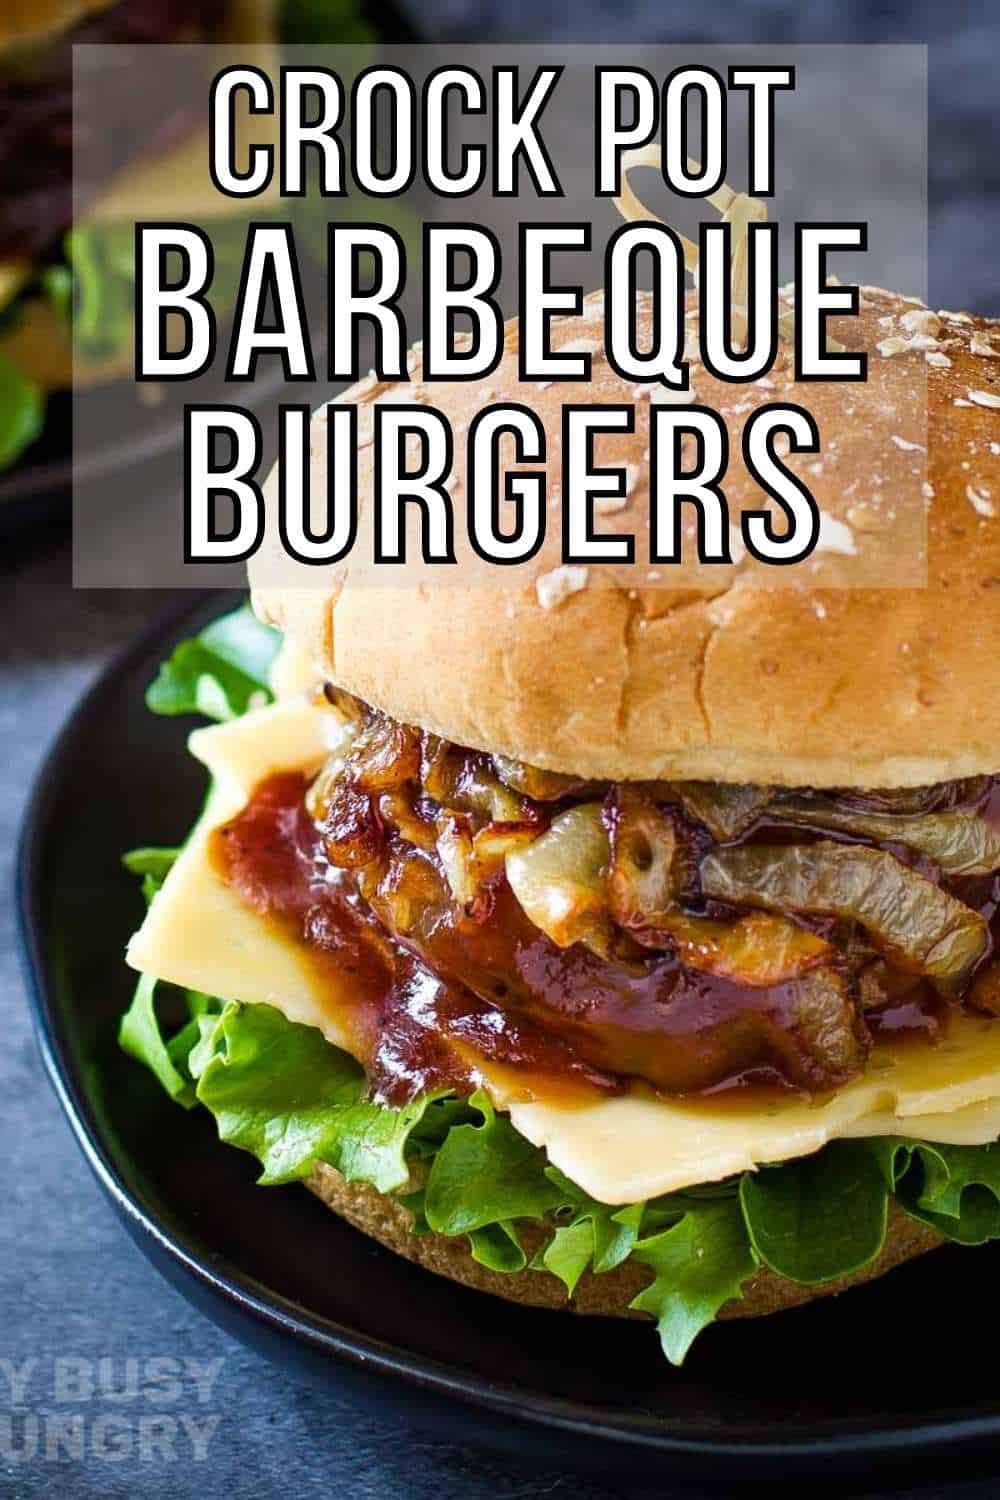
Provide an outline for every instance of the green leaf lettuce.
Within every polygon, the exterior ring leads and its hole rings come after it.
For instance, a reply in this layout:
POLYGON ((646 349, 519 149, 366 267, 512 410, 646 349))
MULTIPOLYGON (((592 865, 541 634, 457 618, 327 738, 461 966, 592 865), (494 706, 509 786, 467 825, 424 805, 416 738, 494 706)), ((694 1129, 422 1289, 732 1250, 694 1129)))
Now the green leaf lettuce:
POLYGON ((479 1091, 467 1100, 429 1095, 396 1110, 367 1099, 363 1069, 315 1029, 292 1022, 268 1005, 217 1004, 195 995, 188 1002, 201 1007, 168 1042, 156 1017, 154 983, 145 975, 122 1026, 122 1045, 151 1069, 169 1094, 183 1104, 202 1103, 214 1115, 221 1139, 251 1153, 261 1162, 263 1186, 301 1180, 321 1161, 332 1165, 348 1179, 396 1194, 414 1216, 414 1232, 465 1237, 474 1258, 498 1272, 518 1272, 528 1264, 520 1230, 529 1223, 546 1236, 530 1267, 556 1275, 571 1296, 585 1271, 601 1276, 631 1257, 651 1271, 651 1281, 631 1305, 656 1319, 665 1354, 679 1364, 696 1336, 762 1265, 796 1283, 815 1285, 847 1275, 873 1260, 884 1247, 888 1200, 962 1244, 1000 1236, 1000 1147, 939 1147, 902 1139, 836 1142, 810 1157, 748 1173, 738 1180, 630 1206, 608 1205, 591 1198, 555 1168, 479 1091))
POLYGON ((0 471, 7 467, 40 436, 44 424, 45 398, 40 386, 26 375, 5 355, 0 354, 0 471))
POLYGON ((179 644, 147 690, 146 705, 155 713, 169 715, 200 713, 219 722, 238 717, 256 704, 270 701, 269 670, 282 640, 278 632, 258 621, 247 603, 237 610, 213 622, 197 636, 179 644))

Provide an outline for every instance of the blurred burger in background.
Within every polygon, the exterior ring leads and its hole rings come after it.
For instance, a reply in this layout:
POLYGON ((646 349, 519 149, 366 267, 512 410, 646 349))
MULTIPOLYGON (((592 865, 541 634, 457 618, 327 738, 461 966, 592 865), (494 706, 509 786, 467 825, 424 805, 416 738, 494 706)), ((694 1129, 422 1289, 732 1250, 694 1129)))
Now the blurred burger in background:
POLYGON ((369 22, 363 0, 30 0, 8 0, 0 9, 0 473, 16 463, 43 434, 49 393, 129 378, 132 358, 133 242, 135 218, 186 218, 209 228, 217 258, 213 300, 224 302, 235 289, 245 230, 247 208, 213 192, 205 166, 205 93, 196 87, 179 97, 177 69, 137 68, 124 52, 111 106, 98 113, 80 90, 74 111, 73 47, 207 43, 268 49, 279 41, 359 43, 396 28, 394 19, 382 10, 369 22), (74 158, 77 172, 74 224, 74 158))

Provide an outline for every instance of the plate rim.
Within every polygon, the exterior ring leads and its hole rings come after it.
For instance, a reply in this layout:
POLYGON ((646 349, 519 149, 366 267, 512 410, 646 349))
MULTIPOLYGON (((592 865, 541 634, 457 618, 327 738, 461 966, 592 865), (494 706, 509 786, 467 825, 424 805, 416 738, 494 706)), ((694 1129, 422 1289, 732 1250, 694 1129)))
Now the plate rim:
POLYGON ((240 592, 198 591, 163 611, 107 660, 73 704, 35 771, 20 826, 15 863, 17 941, 35 1035, 46 1073, 84 1159, 148 1259, 160 1251, 170 1264, 208 1293, 272 1330, 361 1371, 373 1372, 428 1395, 457 1402, 482 1413, 600 1443, 620 1452, 629 1449, 710 1463, 827 1460, 841 1464, 872 1460, 901 1461, 969 1452, 1000 1435, 1000 1409, 986 1404, 943 1412, 910 1425, 873 1415, 808 1423, 793 1436, 784 1428, 781 1438, 753 1437, 760 1424, 748 1423, 742 1436, 719 1436, 714 1428, 692 1426, 689 1435, 658 1428, 655 1417, 619 1415, 567 1398, 529 1396, 509 1382, 462 1374, 445 1363, 316 1315, 263 1285, 226 1257, 211 1263, 164 1225, 122 1178, 87 1100, 60 1031, 57 1010, 48 981, 42 941, 41 860, 48 825, 47 808, 73 737, 101 699, 158 646, 172 648, 184 628, 234 603, 240 592))

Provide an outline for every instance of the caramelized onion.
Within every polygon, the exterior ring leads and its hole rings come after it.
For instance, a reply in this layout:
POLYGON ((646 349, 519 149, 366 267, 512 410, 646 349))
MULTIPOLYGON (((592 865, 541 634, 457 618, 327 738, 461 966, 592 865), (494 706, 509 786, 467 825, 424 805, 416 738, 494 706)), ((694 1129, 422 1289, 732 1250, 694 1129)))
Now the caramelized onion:
POLYGON ((371 879, 371 872, 365 870, 356 878, 362 895, 372 904, 389 930, 398 936, 409 937, 421 934, 437 912, 451 905, 449 888, 437 861, 414 849, 409 849, 401 842, 388 850, 384 864, 373 868, 378 880, 371 879))
POLYGON ((550 1012, 588 1018, 575 1042, 589 1063, 681 1090, 772 1065, 790 1082, 813 1088, 834 1086, 859 1070, 869 1041, 865 1013, 881 1018, 923 1009, 933 985, 948 998, 967 991, 970 1005, 1000 1016, 1000 962, 980 965, 989 944, 984 879, 1000 869, 1000 830, 982 810, 992 777, 904 791, 799 790, 689 781, 612 784, 591 782, 457 745, 403 724, 331 688, 327 695, 346 720, 345 740, 307 790, 306 802, 330 863, 353 872, 348 882, 389 932, 447 967, 451 981, 548 1021, 550 1012), (698 1035, 702 1061, 660 1037, 656 1059, 645 1056, 662 1025, 698 1035), (828 833, 828 841, 767 847, 753 842, 777 822, 784 826, 772 837, 794 839, 797 826, 828 833), (697 913, 701 893, 731 908, 697 913), (934 864, 911 870, 906 849, 934 864), (643 1020, 635 1014, 638 994, 653 1008, 643 1020))
POLYGON ((665 930, 678 957, 690 967, 713 973, 751 987, 768 987, 797 978, 833 958, 833 947, 816 935, 786 918, 762 912, 754 912, 729 923, 677 913, 668 919, 665 930))
POLYGON ((325 818, 331 802, 343 785, 346 762, 347 750, 342 749, 335 752, 329 757, 307 789, 305 799, 307 810, 317 824, 321 824, 325 818))
POLYGON ((475 859, 472 834, 467 819, 450 814, 439 817, 436 848, 453 897, 463 907, 470 908, 479 890, 480 878, 475 859))
POLYGON ((774 910, 830 915, 860 923, 877 946, 902 963, 930 976, 943 991, 957 991, 985 951, 988 940, 987 925, 983 917, 885 852, 862 846, 819 843, 774 848, 756 845, 711 851, 702 862, 701 877, 704 894, 722 901, 774 910))
POLYGON ((436 736, 427 734, 423 738, 421 753, 420 782, 425 792, 443 807, 449 806, 456 790, 458 778, 464 763, 464 757, 458 749, 447 741, 436 736))
POLYGON ((371 796, 347 786, 340 786, 329 802, 320 827, 327 859, 335 867, 357 869, 370 864, 377 859, 382 847, 383 830, 371 796))
POLYGON ((467 815, 445 813, 438 816, 436 848, 452 894, 459 905, 470 911, 488 883, 504 872, 507 855, 525 849, 538 839, 538 830, 534 824, 490 823, 477 831, 473 830, 471 819, 467 815))
POLYGON ((379 816, 383 824, 399 833, 406 841, 421 849, 427 850, 435 848, 436 834, 434 825, 416 812, 412 802, 402 791, 382 793, 377 800, 379 816))
POLYGON ((455 791, 454 805, 495 822, 507 822, 514 823, 523 821, 529 810, 525 800, 503 784, 500 780, 480 763, 478 757, 470 757, 458 779, 455 791))
POLYGON ((524 849, 539 837, 539 827, 535 822, 492 822, 487 824, 476 833, 473 840, 476 856, 481 862, 496 861, 502 863, 511 852, 524 849))
POLYGON ((346 783, 361 791, 378 792, 397 789, 419 778, 421 757, 419 732, 378 713, 357 737, 346 761, 344 776, 346 783))

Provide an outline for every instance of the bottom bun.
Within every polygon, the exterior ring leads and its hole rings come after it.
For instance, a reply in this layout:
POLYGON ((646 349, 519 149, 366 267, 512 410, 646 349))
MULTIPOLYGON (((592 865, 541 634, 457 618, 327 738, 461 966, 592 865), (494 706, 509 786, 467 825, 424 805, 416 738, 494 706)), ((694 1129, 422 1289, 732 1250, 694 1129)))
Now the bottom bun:
MULTIPOLYGON (((648 1315, 629 1309, 629 1304, 652 1278, 650 1269, 632 1260, 603 1275, 583 1274, 571 1299, 567 1297, 561 1282, 551 1273, 529 1270, 512 1273, 493 1272, 473 1259, 464 1236, 449 1237, 433 1233, 418 1235, 410 1233, 411 1215, 399 1202, 366 1184, 348 1183, 338 1171, 321 1162, 305 1183, 329 1208, 386 1247, 429 1270, 463 1284, 520 1304, 587 1315, 644 1318, 648 1315)), ((719 1313, 720 1318, 761 1316, 796 1306, 868 1282, 909 1259, 943 1243, 941 1235, 907 1215, 892 1204, 884 1248, 874 1261, 851 1275, 815 1286, 798 1285, 763 1267, 747 1282, 742 1300, 729 1303, 719 1313)), ((521 1240, 530 1258, 544 1241, 543 1231, 530 1224, 522 1226, 521 1240)))

